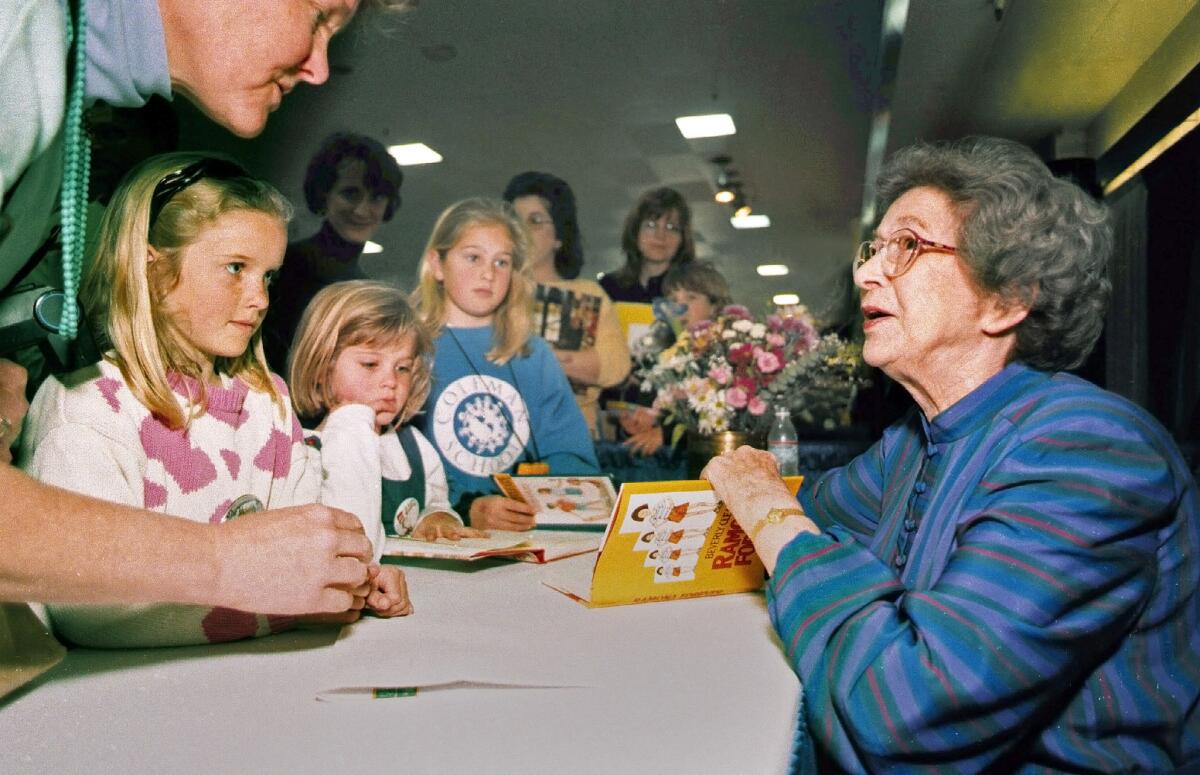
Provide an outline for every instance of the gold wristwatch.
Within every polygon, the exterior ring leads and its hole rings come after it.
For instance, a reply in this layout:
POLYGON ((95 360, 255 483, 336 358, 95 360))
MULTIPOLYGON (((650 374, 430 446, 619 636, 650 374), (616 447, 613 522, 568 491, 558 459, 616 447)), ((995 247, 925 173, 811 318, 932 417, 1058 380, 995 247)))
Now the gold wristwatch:
POLYGON ((795 516, 802 517, 806 516, 802 509, 798 508, 784 508, 776 507, 769 510, 766 515, 755 522, 748 533, 751 540, 755 540, 759 532, 767 525, 777 525, 782 523, 789 517, 795 516))

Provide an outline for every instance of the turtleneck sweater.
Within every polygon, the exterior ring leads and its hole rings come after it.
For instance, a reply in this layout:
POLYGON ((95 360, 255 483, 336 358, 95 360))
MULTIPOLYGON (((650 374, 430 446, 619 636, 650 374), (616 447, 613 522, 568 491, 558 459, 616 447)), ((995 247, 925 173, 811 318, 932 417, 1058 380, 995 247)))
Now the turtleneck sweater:
POLYGON ((310 237, 289 244, 283 265, 270 290, 270 305, 263 326, 263 341, 268 362, 273 371, 286 375, 287 355, 304 309, 320 289, 332 283, 367 277, 358 263, 364 244, 347 241, 325 220, 319 231, 310 237))

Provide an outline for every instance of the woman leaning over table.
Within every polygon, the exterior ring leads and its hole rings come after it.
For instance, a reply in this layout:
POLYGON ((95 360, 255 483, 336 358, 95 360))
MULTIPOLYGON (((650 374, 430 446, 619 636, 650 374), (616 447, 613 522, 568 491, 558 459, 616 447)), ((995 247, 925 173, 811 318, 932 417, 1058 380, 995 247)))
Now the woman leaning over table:
POLYGON ((540 286, 552 287, 601 298, 594 345, 576 350, 553 350, 555 355, 570 381, 575 397, 593 438, 597 436, 598 401, 601 389, 617 385, 628 375, 631 365, 629 350, 614 307, 604 290, 593 280, 578 278, 584 259, 582 240, 577 218, 574 193, 565 181, 547 173, 531 171, 518 174, 509 181, 503 193, 504 200, 510 202, 529 232, 532 248, 529 266, 530 277, 540 286))
POLYGON ((711 461, 704 473, 750 535, 769 572, 769 613, 807 695, 807 727, 826 766, 851 771, 944 767, 954 771, 1117 771, 1170 769, 1200 759, 1200 523, 1196 484, 1168 433, 1140 407, 1061 371, 1081 364, 1100 334, 1109 288, 1104 271, 1112 244, 1104 210, 1072 184, 1056 179, 1027 148, 1002 139, 970 138, 948 144, 907 148, 890 160, 877 182, 884 218, 857 256, 855 274, 865 320, 864 358, 906 387, 918 406, 860 458, 803 486, 796 502, 784 487, 768 454, 745 448, 711 461))
MULTIPOLYGON (((314 504, 278 509, 220 526, 194 523, 94 499, 40 483, 10 466, 11 447, 19 436, 25 413, 26 371, 0 357, 0 601, 27 600, 71 602, 182 602, 293 614, 360 608, 366 592, 370 545, 354 515, 314 504)), ((302 81, 318 86, 328 78, 328 43, 362 5, 400 9, 404 0, 331 0, 302 13, 300 3, 248 5, 240 0, 122 2, 119 14, 104 3, 88 20, 85 52, 90 76, 82 83, 86 104, 101 98, 115 105, 141 105, 152 94, 183 93, 216 123, 241 136, 259 135, 279 97, 273 77, 287 90, 302 81)), ((65 4, 52 0, 6 3, 0 17, 0 149, 0 258, 0 286, 7 286, 49 232, 61 175, 62 149, 56 143, 66 111, 67 45, 65 4)), ((5 670, 22 663, 5 649, 12 608, 0 608, 0 694, 5 670)))

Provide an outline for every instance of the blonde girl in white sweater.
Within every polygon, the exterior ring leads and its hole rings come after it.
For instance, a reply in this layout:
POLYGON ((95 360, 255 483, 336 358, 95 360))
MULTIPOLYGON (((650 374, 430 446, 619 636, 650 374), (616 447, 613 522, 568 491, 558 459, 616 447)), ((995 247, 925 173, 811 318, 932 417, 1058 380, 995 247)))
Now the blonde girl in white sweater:
MULTIPOLYGON (((258 329, 268 304, 268 285, 282 262, 291 207, 277 190, 227 160, 180 152, 148 159, 123 181, 103 219, 97 256, 83 284, 83 305, 111 347, 99 364, 45 383, 32 403, 22 444, 22 465, 34 477, 66 488, 194 521, 218 522, 248 511, 316 502, 320 495, 320 472, 316 457, 306 448, 282 380, 267 370, 258 329)), ((260 636, 292 626, 297 620, 226 609, 181 605, 58 605, 48 608, 57 633, 76 644, 103 647, 132 647, 202 643, 260 636)), ((358 591, 384 616, 411 611, 399 570, 372 566, 370 588, 358 591)), ((352 621, 360 612, 352 610, 327 621, 352 621)))

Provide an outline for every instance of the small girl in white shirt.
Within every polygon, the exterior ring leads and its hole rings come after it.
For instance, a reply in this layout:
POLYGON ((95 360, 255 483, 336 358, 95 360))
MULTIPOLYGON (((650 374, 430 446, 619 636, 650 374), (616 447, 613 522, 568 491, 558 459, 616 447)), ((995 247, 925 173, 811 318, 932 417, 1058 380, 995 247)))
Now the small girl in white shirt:
POLYGON ((322 502, 357 515, 379 558, 387 535, 406 535, 429 541, 486 535, 466 527, 449 502, 446 474, 439 453, 409 421, 421 408, 430 390, 431 338, 397 288, 384 283, 360 279, 332 284, 321 290, 304 311, 289 358, 289 381, 294 403, 300 416, 320 422, 310 442, 320 449, 323 472, 322 502))

